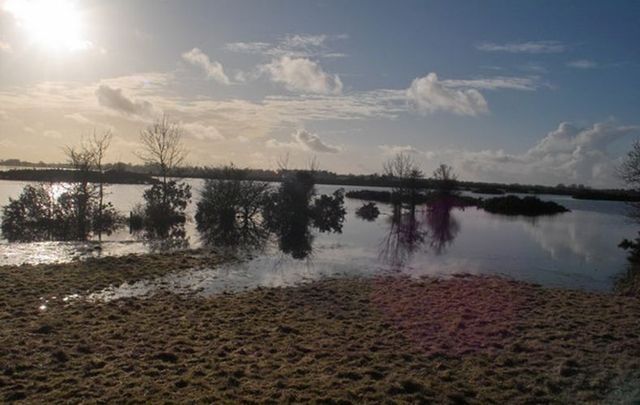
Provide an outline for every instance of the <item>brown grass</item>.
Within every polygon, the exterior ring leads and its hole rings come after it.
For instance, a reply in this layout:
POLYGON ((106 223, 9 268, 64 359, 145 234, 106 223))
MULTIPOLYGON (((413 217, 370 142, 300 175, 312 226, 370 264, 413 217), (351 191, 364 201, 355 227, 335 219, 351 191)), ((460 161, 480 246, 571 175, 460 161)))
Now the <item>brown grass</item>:
MULTIPOLYGON (((640 301, 634 298, 544 288, 497 278, 475 277, 413 281, 401 278, 327 280, 293 288, 263 289, 206 298, 160 293, 148 299, 134 298, 98 304, 80 301, 67 304, 60 302, 44 311, 37 310, 38 294, 60 292, 67 281, 77 291, 104 286, 108 279, 128 279, 137 266, 132 263, 129 270, 92 267, 93 274, 81 264, 69 266, 71 276, 60 275, 65 269, 28 268, 19 276, 15 268, 0 268, 0 399, 34 402, 92 402, 96 401, 157 402, 311 402, 333 403, 390 402, 488 403, 595 402, 640 398, 640 301), (73 280, 84 275, 89 281, 73 280)), ((147 275, 158 275, 171 261, 205 260, 160 256, 135 259, 147 275)), ((128 258, 116 260, 124 266, 128 258)))

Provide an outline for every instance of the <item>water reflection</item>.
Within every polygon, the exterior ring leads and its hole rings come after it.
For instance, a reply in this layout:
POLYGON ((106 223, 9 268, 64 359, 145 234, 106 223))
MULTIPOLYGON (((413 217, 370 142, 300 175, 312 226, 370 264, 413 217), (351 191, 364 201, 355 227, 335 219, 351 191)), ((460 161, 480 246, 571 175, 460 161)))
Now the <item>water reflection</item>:
MULTIPOLYGON (((637 234, 637 225, 632 223, 623 215, 626 208, 625 203, 578 200, 561 202, 573 211, 554 218, 543 217, 534 222, 524 218, 493 215, 474 208, 452 207, 448 222, 446 214, 429 217, 426 207, 417 209, 415 216, 419 231, 428 233, 421 245, 409 243, 408 247, 415 246, 409 258, 401 259, 403 273, 417 276, 430 275, 446 275, 456 273, 501 274, 518 279, 547 285, 594 290, 609 290, 613 285, 616 276, 626 268, 626 253, 616 245, 624 238, 634 238, 637 234), (441 253, 436 255, 438 242, 431 246, 433 240, 443 241, 441 253)), ((361 200, 344 199, 344 207, 347 211, 341 232, 320 232, 307 222, 311 240, 295 238, 296 232, 269 233, 264 250, 260 249, 245 265, 251 269, 237 280, 238 285, 271 285, 275 279, 300 281, 344 274, 369 275, 392 269, 392 265, 381 256, 381 245, 391 232, 392 227, 400 227, 400 242, 411 241, 402 230, 411 229, 410 218, 404 218, 400 223, 392 224, 393 207, 379 203, 380 216, 375 221, 365 221, 356 216, 356 211, 363 205, 361 200), (298 256, 312 257, 313 261, 294 259, 291 253, 283 253, 278 249, 282 243, 286 250, 307 252, 298 256), (302 241, 302 248, 289 247, 302 241)), ((146 253, 151 248, 162 250, 165 246, 159 243, 149 243, 130 235, 127 228, 103 239, 98 250, 93 242, 65 242, 9 243, 5 240, 0 241, 0 265, 8 264, 66 262, 91 257, 146 253)), ((110 194, 115 207, 122 212, 129 212, 141 198, 146 186, 114 185, 110 194)), ((18 196, 27 183, 0 182, 0 204, 18 196)), ((204 243, 194 221, 187 221, 184 226, 190 247, 199 247, 204 243)), ((204 186, 202 180, 188 180, 193 187, 196 203, 204 186)), ((319 185, 316 192, 331 196, 339 187, 319 185)), ((185 213, 190 219, 196 216, 195 204, 190 204, 185 213)), ((209 282, 221 283, 220 277, 209 282)), ((274 190, 280 185, 270 184, 274 190)))
POLYGON ((451 212, 456 205, 455 199, 450 196, 444 196, 421 208, 412 207, 406 211, 399 207, 394 207, 393 212, 389 219, 389 228, 387 234, 381 243, 380 258, 396 270, 401 270, 416 252, 425 248, 437 255, 443 254, 453 242, 460 229, 459 223, 451 212))
MULTIPOLYGON (((426 223, 429 230, 429 245, 434 252, 439 255, 445 252, 448 246, 452 244, 460 230, 459 223, 452 213, 453 208, 456 206, 455 201, 449 197, 445 197, 437 200, 428 206, 427 213, 427 219, 426 223)), ((459 208, 463 210, 464 206, 459 208)))
POLYGON ((281 252, 296 259, 307 259, 313 252, 313 231, 341 233, 345 215, 343 190, 339 189, 329 196, 324 194, 316 197, 315 180, 312 173, 305 171, 296 171, 287 173, 278 187, 274 192, 268 183, 242 180, 231 167, 226 180, 207 180, 201 194, 196 215, 197 228, 207 246, 230 248, 245 251, 263 249, 268 239, 272 236, 277 239, 277 243, 281 252))

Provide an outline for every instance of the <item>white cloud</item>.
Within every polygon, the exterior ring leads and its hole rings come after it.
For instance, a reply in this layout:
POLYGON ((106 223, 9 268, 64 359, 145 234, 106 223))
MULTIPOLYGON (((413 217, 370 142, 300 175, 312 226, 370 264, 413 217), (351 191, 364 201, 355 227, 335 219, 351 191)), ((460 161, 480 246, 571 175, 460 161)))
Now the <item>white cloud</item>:
POLYGON ((324 142, 320 139, 318 135, 309 132, 305 130, 298 130, 293 136, 296 140, 308 150, 313 152, 328 153, 337 153, 341 151, 341 148, 336 146, 330 145, 324 142))
POLYGON ((234 52, 263 55, 269 57, 280 57, 285 56, 301 58, 332 58, 343 57, 347 55, 340 52, 335 52, 329 49, 327 42, 335 40, 339 40, 348 38, 345 34, 337 35, 319 34, 315 35, 305 34, 291 34, 285 36, 274 42, 239 42, 229 43, 225 45, 225 49, 234 52))
POLYGON ((589 184, 596 186, 611 187, 620 183, 615 174, 616 160, 609 152, 609 146, 624 137, 640 132, 640 126, 623 126, 608 122, 594 124, 590 127, 580 128, 564 121, 554 130, 550 132, 535 145, 522 154, 507 154, 502 151, 485 151, 481 153, 466 153, 460 161, 461 166, 468 172, 480 175, 487 179, 528 182, 534 181, 547 184, 554 184, 571 182, 589 184))
POLYGON ((149 115, 153 113, 153 106, 148 101, 132 100, 123 94, 122 89, 109 87, 108 85, 100 85, 95 92, 99 105, 126 115, 139 115, 137 116, 149 115))
POLYGON ((384 145, 379 145, 379 149, 381 149, 385 155, 394 155, 403 153, 418 154, 423 153, 418 149, 411 145, 392 145, 382 144, 384 145))
POLYGON ((306 58, 293 58, 286 55, 263 66, 263 70, 267 73, 272 81, 283 84, 290 91, 305 93, 332 94, 341 94, 343 86, 338 75, 331 75, 325 72, 318 63, 306 58))
POLYGON ((609 148, 613 143, 634 134, 640 134, 640 126, 629 126, 617 125, 611 122, 597 123, 589 127, 580 128, 564 121, 555 129, 543 137, 533 146, 522 153, 508 153, 501 149, 490 149, 478 151, 472 151, 456 149, 447 149, 424 151, 409 145, 379 145, 384 157, 398 153, 416 153, 425 164, 427 172, 441 162, 450 163, 463 179, 475 181, 484 181, 510 183, 517 182, 529 184, 534 183, 553 185, 560 183, 580 183, 600 187, 615 187, 621 186, 615 172, 620 158, 611 155, 609 148))
POLYGON ((287 148, 319 153, 338 153, 342 151, 340 147, 328 144, 322 141, 318 135, 311 133, 303 129, 299 129, 291 135, 292 139, 292 142, 282 142, 275 139, 270 139, 266 141, 265 145, 270 148, 287 148))
POLYGON ((474 116, 488 112, 488 106, 486 101, 480 92, 472 88, 462 89, 452 88, 448 87, 438 80, 437 75, 433 72, 424 77, 415 79, 409 88, 406 93, 409 100, 422 112, 431 112, 442 111, 451 112, 460 115, 465 115, 474 116))
POLYGON ((221 140, 225 139, 216 127, 202 124, 197 122, 190 123, 185 123, 181 124, 182 129, 190 136, 196 139, 201 140, 221 140))
POLYGON ((208 78, 212 79, 222 84, 228 85, 231 83, 228 77, 225 73, 222 64, 216 61, 211 61, 209 57, 197 48, 193 48, 193 49, 182 54, 183 59, 188 62, 203 69, 205 72, 208 78))
POLYGON ((483 42, 476 45, 476 49, 487 52, 527 53, 533 54, 560 53, 566 51, 566 46, 558 41, 528 41, 526 42, 514 42, 501 44, 490 42, 483 42))
POLYGON ((593 61, 584 59, 580 59, 582 60, 577 60, 571 61, 567 63, 567 66, 574 68, 581 69, 592 69, 597 67, 597 63, 593 61))
POLYGON ((477 89, 494 90, 504 89, 532 91, 537 89, 538 85, 536 77, 515 77, 499 76, 497 77, 460 80, 461 79, 451 80, 453 79, 439 81, 441 84, 448 87, 468 87, 477 89))

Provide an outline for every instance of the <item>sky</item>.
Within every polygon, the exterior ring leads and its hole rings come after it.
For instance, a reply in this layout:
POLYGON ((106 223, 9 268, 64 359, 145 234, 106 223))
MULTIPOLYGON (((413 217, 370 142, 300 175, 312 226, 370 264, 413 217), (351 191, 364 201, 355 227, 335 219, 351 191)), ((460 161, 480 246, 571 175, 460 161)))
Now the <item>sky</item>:
POLYGON ((15 158, 33 161, 64 161, 63 146, 77 144, 90 133, 110 130, 115 135, 107 161, 137 162, 139 132, 163 114, 181 125, 190 164, 220 165, 232 162, 239 167, 273 168, 287 155, 291 167, 304 167, 315 156, 321 168, 342 173, 381 173, 383 162, 398 153, 410 154, 427 175, 440 163, 450 164, 463 180, 549 184, 578 183, 596 187, 621 186, 615 169, 640 133, 640 1, 331 1, 273 0, 267 1, 131 0, 0 0, 0 159, 15 158))

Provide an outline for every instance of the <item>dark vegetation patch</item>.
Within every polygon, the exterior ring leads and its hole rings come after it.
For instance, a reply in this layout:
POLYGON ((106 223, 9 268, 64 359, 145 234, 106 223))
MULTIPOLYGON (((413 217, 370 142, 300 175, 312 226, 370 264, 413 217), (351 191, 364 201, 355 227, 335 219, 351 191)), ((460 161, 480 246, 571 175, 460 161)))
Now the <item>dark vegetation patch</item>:
POLYGON ((506 215, 540 216, 538 215, 551 215, 570 211, 567 208, 553 201, 543 201, 536 197, 529 196, 521 198, 516 196, 508 195, 510 196, 498 197, 482 200, 479 206, 487 212, 506 215))
MULTIPOLYGON (((507 215, 519 215, 528 216, 551 215, 570 211, 566 207, 551 201, 543 201, 536 197, 532 196, 520 197, 511 195, 500 197, 495 197, 486 199, 453 194, 446 197, 452 201, 451 204, 458 207, 473 206, 483 209, 491 213, 507 215)), ((345 194, 347 198, 366 200, 390 204, 398 198, 390 191, 368 190, 354 190, 349 191, 345 194)), ((420 192, 413 195, 413 201, 417 204, 433 204, 442 200, 443 196, 436 192, 420 192)), ((404 204, 409 201, 403 201, 404 204)))
POLYGON ((370 203, 365 203, 357 209, 356 214, 359 217, 368 221, 373 221, 379 216, 380 212, 378 208, 374 202, 368 202, 370 203))
POLYGON ((54 266, 0 267, 0 303, 0 399, 35 402, 286 402, 361 403, 397 402, 414 403, 606 403, 622 392, 627 403, 640 399, 630 387, 637 386, 640 363, 640 336, 637 332, 640 302, 637 298, 550 289, 495 278, 477 277, 413 281, 401 278, 327 280, 292 288, 262 288, 238 294, 225 294, 207 299, 161 292, 149 299, 127 298, 106 303, 74 302, 50 302, 46 311, 38 311, 39 297, 102 287, 106 284, 159 275, 173 269, 187 268, 215 262, 215 258, 191 254, 117 258, 54 266))

